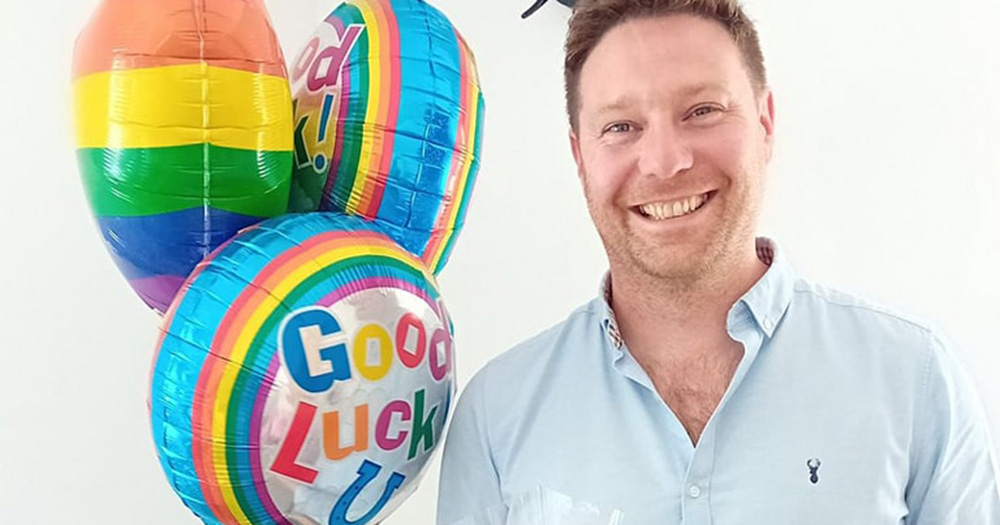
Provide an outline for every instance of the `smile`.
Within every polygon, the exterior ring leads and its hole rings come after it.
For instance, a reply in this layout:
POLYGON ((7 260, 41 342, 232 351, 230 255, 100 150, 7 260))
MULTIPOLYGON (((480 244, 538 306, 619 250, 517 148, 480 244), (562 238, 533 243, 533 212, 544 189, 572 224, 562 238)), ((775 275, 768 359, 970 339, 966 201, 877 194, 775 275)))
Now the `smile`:
POLYGON ((644 217, 655 220, 664 220, 687 215, 696 211, 702 207, 711 197, 713 192, 706 193, 670 201, 648 203, 636 207, 639 213, 644 217))

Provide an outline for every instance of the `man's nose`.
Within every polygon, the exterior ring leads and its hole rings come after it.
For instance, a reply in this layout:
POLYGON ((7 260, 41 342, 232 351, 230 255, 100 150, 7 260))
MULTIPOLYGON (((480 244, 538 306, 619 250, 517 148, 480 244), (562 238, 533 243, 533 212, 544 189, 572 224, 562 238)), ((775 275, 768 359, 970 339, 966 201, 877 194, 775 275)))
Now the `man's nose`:
POLYGON ((692 167, 694 158, 693 152, 687 140, 673 127, 665 125, 649 127, 644 134, 641 144, 639 167, 643 175, 666 178, 675 176, 688 170, 692 167))

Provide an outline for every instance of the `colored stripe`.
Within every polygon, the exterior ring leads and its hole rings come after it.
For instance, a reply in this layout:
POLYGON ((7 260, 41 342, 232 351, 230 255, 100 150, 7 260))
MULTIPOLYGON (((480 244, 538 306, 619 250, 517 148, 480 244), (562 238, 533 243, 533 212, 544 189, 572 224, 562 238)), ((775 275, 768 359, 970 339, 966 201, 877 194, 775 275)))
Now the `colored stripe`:
POLYGON ((185 277, 174 275, 161 275, 153 277, 134 279, 129 280, 129 284, 133 289, 147 305, 159 312, 165 312, 169 307, 173 299, 185 280, 185 277))
POLYGON ((127 265, 118 264, 127 279, 152 277, 160 275, 187 275, 211 251, 245 227, 260 222, 264 217, 246 216, 208 208, 192 208, 164 214, 129 217, 97 217, 97 223, 112 255, 127 265))
POLYGON ((213 483, 203 483, 208 501, 218 515, 233 519, 234 523, 248 524, 247 518, 239 506, 226 464, 225 413, 230 401, 231 390, 242 367, 253 336, 260 333, 260 328, 268 313, 273 311, 282 303, 275 297, 284 297, 296 286, 315 272, 317 262, 321 267, 362 254, 375 254, 414 265, 413 257, 402 253, 387 239, 370 239, 370 246, 357 246, 361 240, 357 234, 329 240, 328 235, 312 238, 299 248, 282 256, 259 275, 232 307, 216 333, 212 355, 218 357, 207 363, 203 369, 196 397, 206 398, 213 394, 217 394, 212 403, 195 403, 194 420, 201 423, 195 427, 211 432, 203 441, 201 451, 196 450, 196 468, 203 480, 217 480, 213 483), (203 410, 210 406, 215 407, 211 411, 203 410))
POLYGON ((441 209, 435 224, 431 240, 424 251, 423 258, 430 268, 436 272, 442 265, 444 250, 452 240, 463 199, 467 199, 467 191, 471 166, 477 152, 475 146, 477 123, 479 115, 479 100, 480 94, 470 51, 460 35, 456 32, 460 52, 461 78, 460 118, 453 151, 452 162, 441 209))
POLYGON ((377 145, 385 135, 380 116, 384 119, 384 108, 389 102, 386 98, 385 86, 391 83, 390 73, 384 64, 382 47, 387 47, 385 29, 372 9, 373 2, 359 0, 352 3, 359 9, 364 20, 369 48, 367 55, 367 70, 369 77, 367 96, 367 106, 361 130, 362 139, 359 162, 356 169, 356 173, 347 203, 347 212, 353 214, 363 213, 362 198, 367 184, 378 176, 371 173, 373 161, 378 164, 375 158, 377 145))
MULTIPOLYGON (((320 209, 344 210, 348 213, 354 213, 349 203, 358 173, 365 133, 365 120, 371 101, 368 96, 370 67, 366 60, 364 68, 361 64, 362 57, 369 58, 369 35, 371 28, 366 26, 351 51, 348 61, 351 89, 346 98, 357 103, 351 104, 346 118, 339 123, 342 140, 342 152, 332 192, 328 193, 330 202, 320 209)), ((344 3, 335 11, 346 26, 364 22, 360 11, 356 6, 344 3)))
POLYGON ((94 214, 98 216, 133 216, 159 214, 206 206, 242 215, 265 217, 280 215, 286 211, 293 154, 287 151, 275 152, 227 148, 213 145, 196 144, 161 148, 116 149, 93 148, 79 149, 77 155, 83 180, 94 214))
POLYGON ((367 169, 360 174, 363 178, 360 189, 356 180, 354 193, 360 193, 357 209, 362 216, 372 218, 377 216, 391 168, 395 138, 397 131, 400 106, 400 63, 402 59, 400 52, 400 32, 396 16, 391 7, 385 5, 385 0, 373 0, 359 3, 367 8, 362 8, 362 13, 366 15, 366 23, 376 25, 378 29, 375 38, 381 40, 371 56, 372 63, 379 59, 378 70, 381 76, 378 85, 373 85, 372 95, 378 89, 378 94, 375 99, 378 109, 371 137, 372 145, 372 156, 367 169))
POLYGON ((275 355, 268 368, 264 379, 254 397, 252 407, 252 413, 249 431, 249 446, 246 450, 249 456, 250 466, 258 501, 262 502, 265 512, 279 525, 294 525, 283 516, 268 493, 266 484, 263 479, 263 468, 261 464, 260 445, 260 439, 263 416, 267 398, 280 367, 280 359, 275 355))
POLYGON ((293 151, 293 131, 290 88, 285 78, 199 64, 96 73, 76 80, 73 86, 75 100, 78 148, 150 148, 204 143, 247 150, 293 151))
POLYGON ((261 0, 210 2, 203 0, 156 0, 155 2, 107 1, 101 3, 76 43, 72 79, 104 71, 164 66, 206 62, 212 65, 277 76, 286 77, 283 56, 261 0))

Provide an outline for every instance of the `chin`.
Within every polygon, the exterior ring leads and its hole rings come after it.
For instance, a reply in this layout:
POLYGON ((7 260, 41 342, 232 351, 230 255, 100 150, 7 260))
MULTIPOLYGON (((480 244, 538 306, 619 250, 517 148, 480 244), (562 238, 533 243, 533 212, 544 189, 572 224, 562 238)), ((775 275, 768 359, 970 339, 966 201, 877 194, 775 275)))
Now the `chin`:
POLYGON ((686 249, 676 246, 667 247, 661 246, 653 249, 639 250, 629 250, 633 265, 643 273, 660 279, 679 280, 696 279, 704 274, 709 267, 710 257, 705 249, 686 249))

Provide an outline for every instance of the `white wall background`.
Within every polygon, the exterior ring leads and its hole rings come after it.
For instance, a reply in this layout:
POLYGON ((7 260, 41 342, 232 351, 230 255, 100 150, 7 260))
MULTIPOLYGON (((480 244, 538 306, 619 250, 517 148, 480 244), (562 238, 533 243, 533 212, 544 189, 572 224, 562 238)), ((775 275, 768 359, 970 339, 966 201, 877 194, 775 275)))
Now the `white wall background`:
MULTIPOLYGON (((759 25, 778 107, 778 148, 761 232, 779 239, 800 271, 934 321, 953 337, 978 384, 995 435, 1000 436, 1000 362, 996 332, 1000 307, 1000 85, 1000 3, 993 1, 752 0, 747 7, 759 25)), ((168 488, 155 458, 145 410, 146 382, 158 322, 116 273, 92 223, 77 174, 70 131, 69 74, 73 39, 98 1, 4 0, 0 10, 0 42, 4 65, 0 93, 0 149, 4 167, 0 195, 0 522, 19 524, 181 525, 197 523, 168 488)), ((526 22, 517 17, 529 0, 437 0, 475 49, 488 106, 481 177, 465 231, 441 282, 458 330, 458 373, 462 381, 505 348, 553 323, 594 294, 606 262, 587 215, 567 145, 561 88, 561 48, 567 10, 554 2, 526 22)), ((335 0, 268 0, 275 26, 290 59, 335 0)), ((436 497, 437 461, 419 491, 386 524, 432 524, 436 497)))

